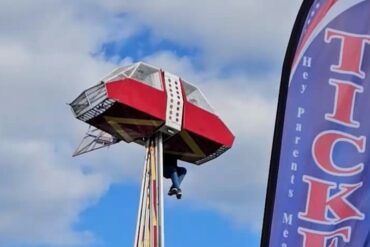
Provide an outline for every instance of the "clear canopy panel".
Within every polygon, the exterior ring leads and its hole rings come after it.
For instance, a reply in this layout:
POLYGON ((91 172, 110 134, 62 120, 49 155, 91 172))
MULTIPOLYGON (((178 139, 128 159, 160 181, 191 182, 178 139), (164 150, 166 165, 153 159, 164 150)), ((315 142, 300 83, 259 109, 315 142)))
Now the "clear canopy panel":
POLYGON ((160 69, 157 68, 153 66, 140 62, 132 65, 119 68, 110 73, 108 76, 104 77, 103 81, 107 82, 108 81, 112 81, 126 78, 130 78, 134 79, 159 90, 163 90, 161 81, 160 76, 160 69))
POLYGON ((138 63, 136 67, 131 74, 130 77, 131 78, 135 79, 153 87, 160 90, 163 90, 160 75, 160 69, 157 68, 147 64, 142 63, 138 63))
MULTIPOLYGON (((106 82, 109 81, 118 80, 124 78, 130 78, 134 79, 159 90, 164 90, 161 81, 161 73, 160 69, 142 62, 140 62, 132 65, 119 68, 115 70, 102 80, 106 82)), ((190 83, 186 81, 182 80, 185 91, 186 96, 188 101, 193 104, 207 111, 214 113, 214 111, 201 91, 196 87, 190 83)))
POLYGON ((214 111, 203 94, 199 89, 188 82, 187 82, 183 80, 182 81, 185 91, 186 96, 188 101, 193 104, 207 111, 214 113, 214 111))
POLYGON ((121 79, 126 78, 130 75, 127 72, 135 66, 131 65, 129 66, 120 67, 114 70, 102 79, 103 83, 104 82, 110 81, 117 80, 121 79))

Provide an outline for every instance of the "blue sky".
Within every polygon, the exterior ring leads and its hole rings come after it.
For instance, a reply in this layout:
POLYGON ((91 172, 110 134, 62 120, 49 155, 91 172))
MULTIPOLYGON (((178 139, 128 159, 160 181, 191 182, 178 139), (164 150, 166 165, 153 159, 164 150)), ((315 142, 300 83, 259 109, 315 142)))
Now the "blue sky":
MULTIPOLYGON (((0 56, 7 58, 0 61, 0 87, 0 99, 5 107, 0 108, 0 215, 0 246, 44 247, 65 246, 130 246, 133 241, 144 152, 143 147, 121 143, 110 148, 75 158, 70 157, 88 127, 75 119, 66 105, 83 90, 91 86, 116 67, 142 60, 187 79, 201 88, 216 111, 236 135, 236 140, 232 149, 217 159, 201 167, 182 163, 189 171, 183 183, 184 198, 180 201, 170 198, 165 199, 166 246, 258 246, 260 234, 266 184, 281 66, 291 27, 300 2, 263 0, 259 1, 232 1, 227 4, 220 0, 189 1, 109 0, 104 1, 36 0, 31 2, 0 0, 0 56)), ((166 181, 165 190, 170 185, 166 181)))
MULTIPOLYGON (((190 246, 218 246, 222 247, 235 246, 258 246, 259 240, 255 233, 250 233, 244 229, 238 228, 234 226, 226 219, 215 212, 208 210, 204 210, 191 208, 188 204, 180 201, 174 205, 165 208, 166 245, 175 247, 190 246)), ((85 211, 81 216, 80 222, 77 227, 80 229, 89 229, 94 232, 101 242, 101 246, 110 246, 115 247, 132 245, 135 227, 139 191, 137 185, 129 185, 122 184, 112 186, 109 191, 101 200, 98 204, 85 211)))
POLYGON ((131 57, 133 60, 138 61, 145 57, 158 52, 159 51, 170 51, 174 52, 177 56, 182 57, 184 56, 189 57, 194 61, 195 58, 200 55, 196 47, 188 47, 175 43, 170 40, 157 38, 153 37, 153 33, 147 28, 138 32, 130 37, 103 43, 100 50, 98 50, 97 54, 103 54, 105 58, 109 60, 110 57, 117 56, 121 59, 123 59, 126 57, 131 57))

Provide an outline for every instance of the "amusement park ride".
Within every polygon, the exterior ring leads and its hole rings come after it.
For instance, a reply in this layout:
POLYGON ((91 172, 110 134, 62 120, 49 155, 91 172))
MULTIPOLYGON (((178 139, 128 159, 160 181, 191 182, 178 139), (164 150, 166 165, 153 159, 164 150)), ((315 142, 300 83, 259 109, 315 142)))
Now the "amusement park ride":
POLYGON ((141 192, 134 247, 164 247, 163 173, 163 158, 165 154, 177 159, 198 165, 202 164, 215 158, 231 148, 235 137, 210 106, 201 91, 193 85, 177 76, 145 63, 140 62, 129 66, 118 68, 105 77, 96 85, 82 92, 70 105, 76 118, 89 124, 89 129, 78 148, 73 155, 75 156, 117 143, 122 140, 128 143, 134 142, 146 147, 146 155, 141 188, 141 192))

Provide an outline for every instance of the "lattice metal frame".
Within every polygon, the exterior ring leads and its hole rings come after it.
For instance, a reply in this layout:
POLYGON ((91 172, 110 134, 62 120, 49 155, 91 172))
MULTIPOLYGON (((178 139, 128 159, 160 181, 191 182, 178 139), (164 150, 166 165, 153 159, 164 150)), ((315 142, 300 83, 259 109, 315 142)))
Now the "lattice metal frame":
POLYGON ((87 132, 80 143, 80 144, 75 151, 73 155, 73 157, 105 147, 109 147, 109 146, 119 142, 119 140, 111 135, 101 130, 94 128, 90 126, 87 132))

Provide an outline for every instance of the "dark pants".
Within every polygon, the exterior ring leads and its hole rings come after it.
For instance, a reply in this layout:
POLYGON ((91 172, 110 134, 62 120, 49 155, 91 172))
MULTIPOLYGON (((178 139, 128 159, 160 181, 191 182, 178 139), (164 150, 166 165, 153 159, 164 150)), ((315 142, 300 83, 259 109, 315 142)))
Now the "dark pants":
POLYGON ((181 182, 182 182, 187 172, 187 170, 185 168, 177 166, 177 160, 174 158, 165 155, 164 159, 163 174, 164 177, 172 180, 172 187, 179 189, 180 189, 181 182))

